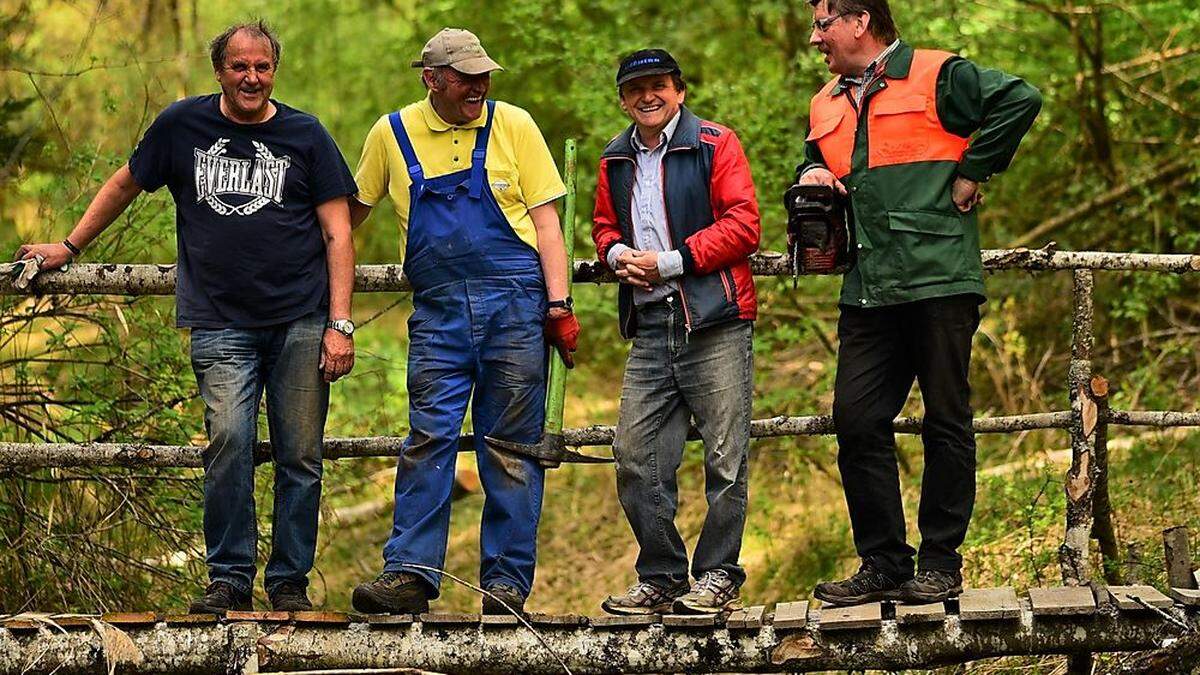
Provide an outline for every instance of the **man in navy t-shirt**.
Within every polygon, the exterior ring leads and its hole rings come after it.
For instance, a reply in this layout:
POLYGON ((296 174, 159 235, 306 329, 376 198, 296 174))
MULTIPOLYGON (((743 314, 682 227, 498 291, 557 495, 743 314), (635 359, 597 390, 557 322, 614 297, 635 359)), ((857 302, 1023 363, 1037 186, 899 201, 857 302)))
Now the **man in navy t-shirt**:
POLYGON ((254 494, 254 450, 257 443, 257 411, 264 389, 275 470, 275 498, 271 556, 265 569, 265 585, 273 610, 290 611, 312 609, 305 590, 315 551, 321 483, 321 453, 329 383, 351 371, 354 353, 350 316, 354 261, 347 197, 356 193, 355 182, 332 138, 315 117, 270 99, 280 54, 279 42, 263 22, 234 25, 211 42, 211 59, 222 93, 183 99, 166 108, 152 124, 126 164, 107 181, 64 242, 21 246, 18 258, 40 258, 41 269, 57 269, 71 260, 122 213, 139 193, 168 187, 176 207, 178 255, 176 300, 178 326, 191 328, 191 359, 205 408, 205 424, 210 443, 204 453, 204 523, 210 584, 190 610, 215 613, 251 607, 257 540, 254 494))

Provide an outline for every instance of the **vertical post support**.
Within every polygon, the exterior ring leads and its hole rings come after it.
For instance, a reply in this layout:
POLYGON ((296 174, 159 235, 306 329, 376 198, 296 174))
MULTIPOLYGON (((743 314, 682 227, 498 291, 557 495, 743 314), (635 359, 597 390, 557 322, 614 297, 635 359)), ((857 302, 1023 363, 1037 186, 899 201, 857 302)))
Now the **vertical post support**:
POLYGON ((1167 569, 1168 586, 1172 588, 1187 589, 1195 589, 1197 585, 1193 573, 1189 542, 1189 529, 1185 526, 1175 526, 1163 530, 1164 557, 1167 569))
POLYGON ((1094 401, 1090 395, 1091 357, 1093 342, 1093 274, 1091 270, 1074 270, 1073 275, 1073 304, 1071 357, 1068 375, 1068 385, 1071 408, 1071 424, 1070 428, 1072 463, 1066 475, 1065 490, 1067 499, 1065 536, 1058 552, 1063 583, 1069 587, 1089 582, 1088 563, 1088 552, 1093 522, 1093 501, 1097 479, 1097 465, 1094 455, 1094 443, 1098 411, 1094 401))
POLYGON ((1107 442, 1110 407, 1108 398, 1109 384, 1105 378, 1095 374, 1091 379, 1088 392, 1097 409, 1096 422, 1094 437, 1094 456, 1097 477, 1093 502, 1093 512, 1094 522, 1092 536, 1097 542, 1101 553, 1104 578, 1109 585, 1120 585, 1124 584, 1120 566, 1119 542, 1116 535, 1109 490, 1109 475, 1107 442))

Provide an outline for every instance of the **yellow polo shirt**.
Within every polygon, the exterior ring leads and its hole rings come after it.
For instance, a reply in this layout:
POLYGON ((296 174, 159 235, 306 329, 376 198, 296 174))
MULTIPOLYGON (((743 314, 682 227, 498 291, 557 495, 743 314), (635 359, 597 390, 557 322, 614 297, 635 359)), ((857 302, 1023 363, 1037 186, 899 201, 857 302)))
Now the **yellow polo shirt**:
MULTIPOLYGON (((529 210, 564 196, 566 191, 546 143, 537 125, 524 109, 497 101, 489 139, 485 164, 489 186, 508 222, 518 236, 537 250, 537 235, 529 210)), ((461 126, 450 125, 440 118, 427 97, 400 110, 400 115, 426 178, 433 178, 469 168, 478 130, 486 123, 487 107, 479 118, 461 126)), ((357 200, 373 208, 385 195, 390 197, 400 222, 400 253, 404 255, 410 205, 410 175, 386 114, 372 126, 365 141, 355 177, 358 188, 357 200)))

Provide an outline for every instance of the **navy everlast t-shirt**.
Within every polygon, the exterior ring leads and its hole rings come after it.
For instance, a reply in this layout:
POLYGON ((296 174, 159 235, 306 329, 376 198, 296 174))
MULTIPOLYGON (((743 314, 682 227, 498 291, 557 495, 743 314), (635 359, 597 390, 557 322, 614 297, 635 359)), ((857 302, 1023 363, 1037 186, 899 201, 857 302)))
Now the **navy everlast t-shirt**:
POLYGON ((150 193, 165 185, 171 191, 176 207, 178 257, 176 298, 178 326, 200 328, 254 328, 286 323, 328 306, 328 281, 324 241, 314 207, 330 199, 357 193, 353 177, 333 139, 315 117, 273 100, 277 110, 271 119, 258 124, 237 124, 220 113, 219 93, 184 99, 166 108, 151 125, 128 161, 133 177, 139 186, 150 193))

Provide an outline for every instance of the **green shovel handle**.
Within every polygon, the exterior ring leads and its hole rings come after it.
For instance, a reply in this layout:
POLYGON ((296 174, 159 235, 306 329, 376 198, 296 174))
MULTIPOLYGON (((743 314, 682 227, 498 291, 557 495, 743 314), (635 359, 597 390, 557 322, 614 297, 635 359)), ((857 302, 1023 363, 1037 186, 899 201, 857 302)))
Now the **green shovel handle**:
MULTIPOLYGON (((576 199, 576 139, 567 139, 565 146, 565 162, 566 191, 563 221, 563 232, 567 263, 567 289, 570 294, 574 265, 574 235, 576 199)), ((563 414, 565 399, 565 388, 567 369, 562 359, 552 350, 550 360, 544 431, 548 434, 560 435, 563 427, 563 414)))

